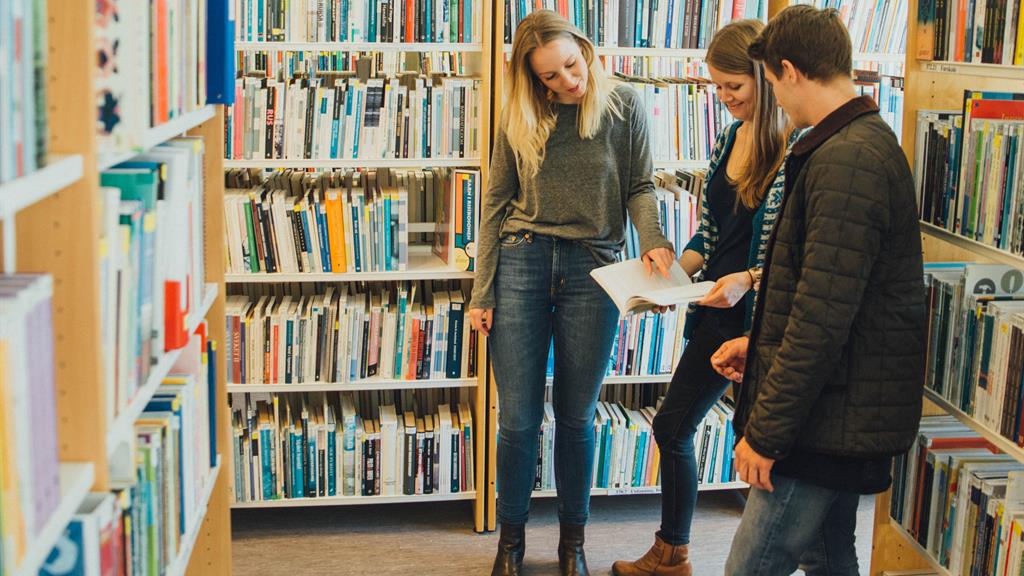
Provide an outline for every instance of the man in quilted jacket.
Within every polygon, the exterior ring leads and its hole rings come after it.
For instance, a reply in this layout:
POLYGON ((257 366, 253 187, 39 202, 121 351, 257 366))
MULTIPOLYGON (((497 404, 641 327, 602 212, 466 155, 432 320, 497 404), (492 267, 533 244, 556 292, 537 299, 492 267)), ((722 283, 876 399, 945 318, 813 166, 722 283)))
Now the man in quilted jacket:
POLYGON ((857 97, 851 77, 850 37, 835 11, 797 5, 785 9, 768 24, 750 50, 750 56, 763 62, 778 101, 798 128, 814 127, 795 144, 786 166, 785 194, 768 249, 750 336, 726 342, 711 359, 716 370, 740 384, 737 396, 735 465, 740 478, 753 486, 726 567, 727 575, 789 575, 801 565, 808 574, 858 575, 854 536, 859 495, 883 492, 890 484, 891 458, 909 448, 918 428, 922 401, 926 326, 921 245, 912 175, 896 139, 869 97, 857 97))

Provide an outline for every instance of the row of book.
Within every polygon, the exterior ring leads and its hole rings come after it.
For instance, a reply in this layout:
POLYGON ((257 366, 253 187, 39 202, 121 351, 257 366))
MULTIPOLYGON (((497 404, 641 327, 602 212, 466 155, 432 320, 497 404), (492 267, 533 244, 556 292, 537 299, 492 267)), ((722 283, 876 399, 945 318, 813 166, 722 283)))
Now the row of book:
POLYGON ((361 403, 358 396, 349 393, 275 395, 253 394, 233 397, 232 413, 235 502, 256 502, 298 498, 458 494, 475 491, 473 414, 470 404, 465 402, 414 406, 390 403, 372 406, 361 403))
MULTIPOLYGON (((675 252, 680 254, 699 226, 699 206, 703 183, 706 171, 701 169, 693 170, 678 169, 673 172, 656 170, 653 177, 661 230, 665 237, 670 241, 675 252)), ((639 259, 639 235, 628 214, 624 250, 623 259, 639 259)))
POLYGON ((1019 270, 1006 265, 971 263, 927 263, 925 267, 929 320, 926 386, 958 409, 971 416, 988 428, 1019 445, 1024 445, 1022 422, 1024 391, 1020 385, 1024 375, 1024 295, 1022 289, 1024 278, 1019 270))
POLYGON ((5 79, 0 90, 0 183, 31 173, 45 164, 47 149, 46 62, 48 49, 47 36, 47 18, 48 2, 44 0, 11 0, 0 5, 0 67, 5 79))
POLYGON ((841 19, 847 28, 853 45, 853 52, 885 54, 905 54, 908 10, 907 0, 796 0, 795 4, 809 4, 819 8, 832 8, 838 11, 841 19))
POLYGON ((637 91, 647 113, 653 162, 683 160, 709 160, 717 135, 734 120, 726 108, 716 97, 714 87, 707 80, 688 78, 659 78, 621 77, 637 91))
POLYGON ((284 80, 242 77, 236 81, 236 103, 227 110, 225 152, 228 159, 317 159, 478 158, 480 154, 482 105, 479 79, 445 77, 410 74, 388 78, 358 78, 346 73, 316 77, 284 80))
POLYGON ((470 0, 308 0, 304 2, 289 2, 285 0, 232 0, 238 19, 237 40, 252 42, 274 41, 301 42, 380 42, 437 43, 480 42, 482 6, 470 0))
POLYGON ((409 268, 411 254, 431 252, 451 270, 474 270, 478 222, 480 171, 442 168, 401 171, 382 168, 364 170, 338 170, 320 173, 289 171, 271 173, 266 180, 255 170, 231 170, 226 175, 225 215, 228 268, 231 273, 350 273, 403 271, 409 268), (432 232, 410 232, 410 224, 426 223, 432 232))
POLYGON ((855 88, 859 95, 872 97, 879 106, 879 112, 884 121, 892 128, 896 135, 898 140, 902 141, 902 124, 905 101, 904 94, 904 78, 884 75, 872 70, 854 69, 855 88))
POLYGON ((186 536, 196 534, 202 519, 202 500, 213 479, 211 471, 217 464, 215 378, 217 363, 213 343, 206 338, 206 324, 190 336, 189 343, 134 425, 134 450, 128 478, 112 477, 113 482, 128 486, 108 493, 92 493, 87 496, 50 553, 40 572, 40 576, 93 575, 164 574, 178 558, 186 544, 186 536))
POLYGON ((0 275, 0 573, 11 574, 24 558, 28 544, 37 537, 58 506, 61 498, 58 452, 52 307, 53 281, 49 275, 0 275))
MULTIPOLYGON (((651 428, 657 411, 654 405, 632 410, 620 402, 599 401, 596 409, 594 426, 595 454, 592 488, 599 489, 623 490, 648 488, 657 489, 660 485, 660 453, 651 428)), ((712 408, 699 426, 694 439, 698 484, 718 484, 736 481, 732 464, 733 433, 732 428, 733 409, 727 401, 721 399, 712 408)), ((534 485, 536 491, 555 491, 554 450, 557 425, 552 403, 546 402, 538 442, 538 455, 534 485)))
POLYGON ((933 560, 954 574, 989 574, 1001 576, 1020 573, 1024 564, 1024 464, 1000 452, 986 440, 949 415, 923 417, 918 439, 907 454, 896 457, 893 464, 893 483, 890 514, 926 551, 933 560))
POLYGON ((239 384, 271 384, 346 383, 375 378, 405 380, 473 378, 479 371, 477 348, 479 336, 471 327, 465 312, 467 297, 460 288, 447 289, 446 282, 400 282, 362 287, 351 284, 326 285, 319 293, 302 294, 287 287, 253 287, 250 295, 229 297, 226 307, 227 332, 230 336, 227 357, 228 381, 239 384))
POLYGON ((768 3, 763 0, 628 0, 507 0, 504 4, 504 43, 511 43, 519 23, 532 12, 544 9, 556 11, 586 34, 596 46, 607 46, 702 49, 707 47, 715 31, 732 20, 747 18, 767 20, 768 3))
POLYGON ((918 115, 914 171, 922 220, 973 240, 1018 254, 1024 250, 1024 204, 1021 197, 1024 190, 1024 123, 1024 93, 984 92, 965 91, 963 111, 920 110, 918 115))
POLYGON ((1024 65, 1024 17, 1020 17, 1023 6, 1020 0, 917 0, 916 58, 920 60, 934 60, 973 63, 981 63, 1019 66, 1024 65))
POLYGON ((351 50, 343 51, 276 49, 271 45, 262 50, 254 51, 239 51, 236 55, 236 66, 242 77, 296 78, 320 76, 322 71, 327 74, 349 72, 368 78, 390 78, 412 73, 428 76, 436 75, 465 77, 479 75, 468 72, 474 55, 459 51, 440 50, 416 52, 351 50))
POLYGON ((234 76, 232 36, 228 32, 232 23, 225 5, 219 2, 201 3, 188 0, 162 0, 158 2, 139 2, 127 0, 110 0, 96 4, 95 22, 96 70, 94 76, 96 96, 97 130, 101 151, 124 152, 141 148, 146 130, 197 109, 208 102, 220 103, 229 102, 234 93, 224 89, 234 76))
POLYGON ((183 347, 188 341, 188 319, 198 311, 204 299, 203 216, 203 139, 196 137, 182 137, 170 141, 100 174, 102 217, 100 248, 100 310, 102 346, 107 392, 107 415, 111 421, 124 409, 147 379, 150 370, 166 352, 183 347))

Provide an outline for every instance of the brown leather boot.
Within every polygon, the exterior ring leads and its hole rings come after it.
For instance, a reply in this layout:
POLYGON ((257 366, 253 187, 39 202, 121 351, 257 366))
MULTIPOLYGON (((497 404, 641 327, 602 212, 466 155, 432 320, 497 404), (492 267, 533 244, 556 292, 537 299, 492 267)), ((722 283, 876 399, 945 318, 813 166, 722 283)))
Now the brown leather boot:
POLYGON ((511 524, 501 523, 498 548, 492 569, 491 576, 520 576, 522 572, 522 567, 525 551, 525 524, 511 524))
POLYGON ((614 576, 692 576, 693 570, 688 558, 688 545, 672 546, 656 535, 656 540, 653 546, 636 562, 620 561, 614 562, 612 570, 614 576))

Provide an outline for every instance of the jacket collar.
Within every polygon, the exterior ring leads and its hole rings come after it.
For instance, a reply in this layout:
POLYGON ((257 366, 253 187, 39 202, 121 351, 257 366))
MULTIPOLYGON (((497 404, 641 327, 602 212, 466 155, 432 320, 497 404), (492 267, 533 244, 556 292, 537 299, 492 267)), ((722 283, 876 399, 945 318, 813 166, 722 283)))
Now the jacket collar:
POLYGON ((870 96, 861 96, 852 99, 831 113, 797 142, 793 147, 792 154, 799 156, 812 152, 843 128, 861 116, 871 113, 877 113, 880 109, 870 96))

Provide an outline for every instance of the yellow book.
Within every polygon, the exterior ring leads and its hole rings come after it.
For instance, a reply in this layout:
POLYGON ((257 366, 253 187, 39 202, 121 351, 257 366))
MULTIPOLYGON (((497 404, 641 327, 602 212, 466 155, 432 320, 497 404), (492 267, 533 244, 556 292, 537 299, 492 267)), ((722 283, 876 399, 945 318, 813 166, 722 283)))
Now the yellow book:
MULTIPOLYGON (((14 463, 16 462, 13 423, 7 411, 12 404, 8 392, 13 383, 9 381, 9 376, 4 367, 9 365, 6 360, 6 342, 0 338, 0 520, 0 543, 4 548, 5 554, 4 563, 9 566, 20 564, 25 554, 25 526, 17 490, 17 477, 14 463), (11 558, 5 556, 12 551, 11 558)), ((4 567, 0 565, 0 572, 4 567)))
POLYGON ((332 189, 326 192, 326 210, 332 270, 335 273, 343 273, 347 271, 347 261, 344 243, 345 234, 344 227, 344 219, 342 215, 342 205, 340 197, 340 190, 332 189))

